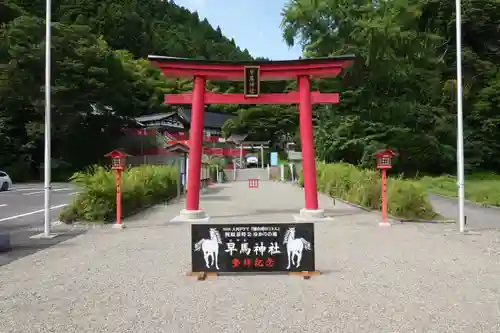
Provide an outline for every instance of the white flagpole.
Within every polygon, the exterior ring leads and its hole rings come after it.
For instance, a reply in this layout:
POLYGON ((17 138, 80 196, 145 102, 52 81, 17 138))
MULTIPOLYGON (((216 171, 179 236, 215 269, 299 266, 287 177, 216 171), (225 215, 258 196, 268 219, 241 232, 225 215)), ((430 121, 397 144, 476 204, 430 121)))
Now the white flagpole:
POLYGON ((45 128, 44 133, 45 135, 44 162, 44 237, 50 237, 50 222, 51 171, 51 0, 46 0, 46 32, 45 55, 45 128))
POLYGON ((464 149, 463 126, 463 116, 462 93, 462 68, 461 23, 461 0, 456 0, 456 66, 457 78, 456 82, 457 92, 457 169, 458 201, 459 206, 458 208, 460 232, 463 233, 465 229, 464 202, 465 201, 464 194, 464 149))

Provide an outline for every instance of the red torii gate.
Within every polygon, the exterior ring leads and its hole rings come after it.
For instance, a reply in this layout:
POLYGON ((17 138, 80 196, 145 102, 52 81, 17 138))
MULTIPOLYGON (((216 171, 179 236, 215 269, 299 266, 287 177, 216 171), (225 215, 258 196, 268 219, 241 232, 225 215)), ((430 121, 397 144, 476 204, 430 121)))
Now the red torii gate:
POLYGON ((192 104, 192 116, 189 140, 190 149, 189 153, 188 178, 186 207, 176 219, 188 221, 209 219, 199 206, 201 163, 203 140, 204 108, 206 104, 298 104, 303 164, 305 201, 305 208, 300 211, 300 219, 312 220, 324 217, 324 211, 319 209, 317 192, 315 158, 313 141, 312 104, 335 104, 339 102, 339 93, 321 93, 317 91, 310 91, 310 79, 334 77, 353 63, 355 57, 351 55, 323 58, 277 61, 250 61, 244 62, 214 61, 158 56, 150 55, 148 60, 161 69, 165 76, 172 78, 186 78, 194 80, 192 93, 165 95, 164 104, 192 104), (223 81, 245 81, 245 94, 220 94, 206 91, 206 80, 223 81), (292 80, 297 78, 298 84, 298 92, 260 94, 260 81, 292 80))

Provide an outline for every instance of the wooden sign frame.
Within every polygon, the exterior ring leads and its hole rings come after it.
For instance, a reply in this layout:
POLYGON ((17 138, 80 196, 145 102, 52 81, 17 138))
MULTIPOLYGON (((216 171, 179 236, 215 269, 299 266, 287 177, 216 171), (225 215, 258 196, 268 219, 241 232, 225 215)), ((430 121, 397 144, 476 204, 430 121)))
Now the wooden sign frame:
POLYGON ((315 254, 314 223, 254 223, 250 224, 191 224, 191 253, 192 271, 188 275, 197 276, 199 280, 203 280, 208 276, 218 275, 226 273, 248 273, 279 272, 291 275, 298 275, 307 279, 320 273, 315 270, 315 254))
POLYGON ((244 96, 252 98, 253 97, 259 97, 260 93, 260 66, 245 66, 244 69, 244 96), (254 91, 249 91, 250 87, 250 80, 252 75, 256 75, 256 90, 254 91))

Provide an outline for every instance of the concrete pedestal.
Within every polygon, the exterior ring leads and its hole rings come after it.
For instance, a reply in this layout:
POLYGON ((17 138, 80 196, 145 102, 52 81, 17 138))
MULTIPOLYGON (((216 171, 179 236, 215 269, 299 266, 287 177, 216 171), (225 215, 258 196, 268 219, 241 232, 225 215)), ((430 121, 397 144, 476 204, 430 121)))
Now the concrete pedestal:
POLYGON ((301 209, 299 215, 294 216, 295 221, 300 222, 312 222, 317 221, 334 220, 330 217, 325 216, 324 211, 323 209, 311 210, 304 208, 305 209, 301 209))
POLYGON ((387 222, 379 222, 379 226, 382 227, 391 227, 391 224, 387 222))
POLYGON ((113 224, 112 228, 115 229, 124 229, 125 227, 126 226, 122 223, 118 224, 114 223, 116 224, 113 224))
POLYGON ((180 214, 172 219, 171 222, 179 222, 198 223, 207 223, 210 219, 203 210, 188 210, 184 209, 180 211, 180 214))
POLYGON ((10 234, 6 233, 0 233, 0 252, 8 251, 11 250, 10 234))
POLYGON ((50 233, 47 235, 43 234, 45 233, 41 233, 30 237, 30 239, 52 239, 58 236, 60 234, 54 233, 50 233))

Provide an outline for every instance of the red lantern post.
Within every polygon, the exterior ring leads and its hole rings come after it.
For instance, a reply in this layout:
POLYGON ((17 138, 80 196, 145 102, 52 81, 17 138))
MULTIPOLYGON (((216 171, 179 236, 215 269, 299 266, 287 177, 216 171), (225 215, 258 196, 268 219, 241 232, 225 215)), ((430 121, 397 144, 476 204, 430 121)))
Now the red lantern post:
POLYGON ((380 151, 376 155, 377 169, 381 170, 381 198, 382 202, 381 213, 381 221, 378 226, 391 226, 387 221, 387 170, 392 168, 392 157, 398 155, 390 149, 385 149, 380 151))
POLYGON ((116 221, 112 228, 115 228, 121 229, 125 227, 121 222, 122 213, 121 200, 121 174, 125 167, 125 163, 126 157, 131 155, 126 154, 119 150, 113 150, 113 151, 105 155, 105 157, 111 157, 111 165, 113 170, 115 170, 116 180, 115 179, 116 187, 116 221))

